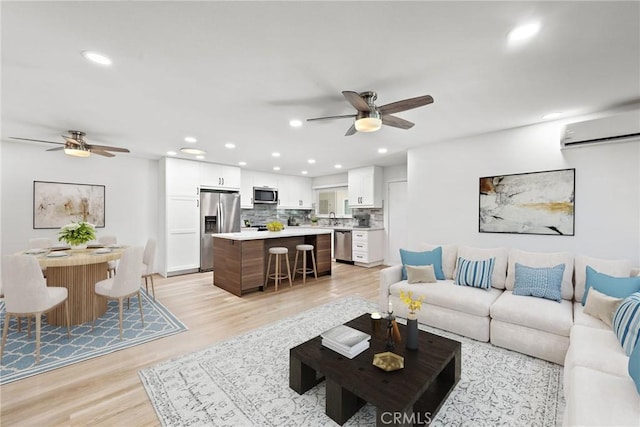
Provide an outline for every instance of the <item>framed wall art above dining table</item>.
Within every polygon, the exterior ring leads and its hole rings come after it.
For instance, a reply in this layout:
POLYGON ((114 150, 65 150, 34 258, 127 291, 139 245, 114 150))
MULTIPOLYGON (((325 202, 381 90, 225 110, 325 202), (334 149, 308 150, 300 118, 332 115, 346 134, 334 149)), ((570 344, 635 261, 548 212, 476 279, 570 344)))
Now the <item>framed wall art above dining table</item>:
POLYGON ((105 227, 105 185, 70 183, 39 181, 33 181, 33 229, 52 229, 59 228, 71 222, 84 221, 88 222, 99 228, 105 227))

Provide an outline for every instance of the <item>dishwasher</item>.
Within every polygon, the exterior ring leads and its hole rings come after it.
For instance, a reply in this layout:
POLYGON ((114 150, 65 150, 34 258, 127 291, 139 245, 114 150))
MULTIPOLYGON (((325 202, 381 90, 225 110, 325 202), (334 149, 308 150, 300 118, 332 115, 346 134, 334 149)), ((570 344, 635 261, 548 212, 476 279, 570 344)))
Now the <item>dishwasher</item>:
POLYGON ((352 232, 349 230, 334 230, 334 250, 335 260, 338 261, 352 262, 352 232))

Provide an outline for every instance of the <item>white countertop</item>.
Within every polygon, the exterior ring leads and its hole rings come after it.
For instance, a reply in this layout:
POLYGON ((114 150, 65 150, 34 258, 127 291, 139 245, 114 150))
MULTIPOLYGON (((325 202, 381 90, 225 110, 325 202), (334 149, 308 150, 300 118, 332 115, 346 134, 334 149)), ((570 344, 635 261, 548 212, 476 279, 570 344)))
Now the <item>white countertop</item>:
POLYGON ((326 229, 319 227, 308 228, 295 226, 296 227, 285 228, 284 230, 276 232, 264 231, 254 231, 250 230, 246 231, 231 233, 227 233, 211 234, 215 238, 221 238, 240 241, 249 240, 255 240, 275 238, 290 237, 325 234, 331 233, 331 229, 326 229))

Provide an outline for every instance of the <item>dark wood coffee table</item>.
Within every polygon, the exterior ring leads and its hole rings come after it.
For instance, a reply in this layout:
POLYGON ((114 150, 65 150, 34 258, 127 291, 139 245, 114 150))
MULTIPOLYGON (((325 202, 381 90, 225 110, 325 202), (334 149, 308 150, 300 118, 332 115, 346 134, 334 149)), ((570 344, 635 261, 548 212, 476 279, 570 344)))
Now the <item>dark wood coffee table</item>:
MULTIPOLYGON (((353 359, 349 359, 323 346, 320 335, 290 350, 290 387, 301 395, 322 381, 326 381, 326 414, 341 426, 367 402, 375 406, 377 411, 377 426, 387 426, 424 425, 430 423, 460 378, 461 368, 461 343, 423 331, 419 331, 419 350, 406 350, 403 343, 396 344, 394 352, 404 357, 404 369, 386 372, 372 364, 374 354, 385 351, 385 326, 377 335, 372 332, 370 314, 365 314, 345 324, 372 335, 370 348, 353 359)), ((405 325, 399 325, 402 338, 406 338, 405 325)))

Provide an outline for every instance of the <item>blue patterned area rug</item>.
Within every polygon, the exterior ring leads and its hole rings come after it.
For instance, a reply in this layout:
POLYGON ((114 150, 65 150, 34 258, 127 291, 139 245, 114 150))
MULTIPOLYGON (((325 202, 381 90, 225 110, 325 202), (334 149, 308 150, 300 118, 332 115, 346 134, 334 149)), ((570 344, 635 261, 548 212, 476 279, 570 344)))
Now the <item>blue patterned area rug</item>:
MULTIPOLYGON (((367 312, 377 310, 377 304, 357 298, 348 297, 273 323, 197 352, 142 370, 138 373, 163 426, 201 425, 214 426, 329 426, 336 425, 325 413, 325 388, 324 381, 301 396, 289 388, 289 349, 337 325, 367 312)), ((462 345, 462 377, 432 422, 432 426, 533 426, 561 426, 564 407, 561 366, 440 330, 420 325, 422 329, 460 341, 462 345)), ((376 409, 367 403, 344 426, 375 426, 376 409)))
MULTIPOLYGON (((141 289, 144 320, 144 327, 142 327, 137 297, 131 297, 129 311, 124 306, 123 317, 123 340, 119 338, 118 304, 116 300, 109 301, 107 312, 96 320, 93 333, 90 322, 71 327, 71 339, 67 338, 66 327, 52 326, 43 321, 41 335, 41 348, 40 363, 35 366, 35 324, 33 320, 31 338, 27 338, 27 321, 22 319, 22 332, 17 333, 17 320, 12 316, 9 327, 9 331, 0 370, 0 384, 5 384, 48 371, 131 347, 187 330, 186 326, 158 301, 154 300, 141 289)), ((0 334, 4 325, 5 313, 4 301, 0 301, 0 334)))

